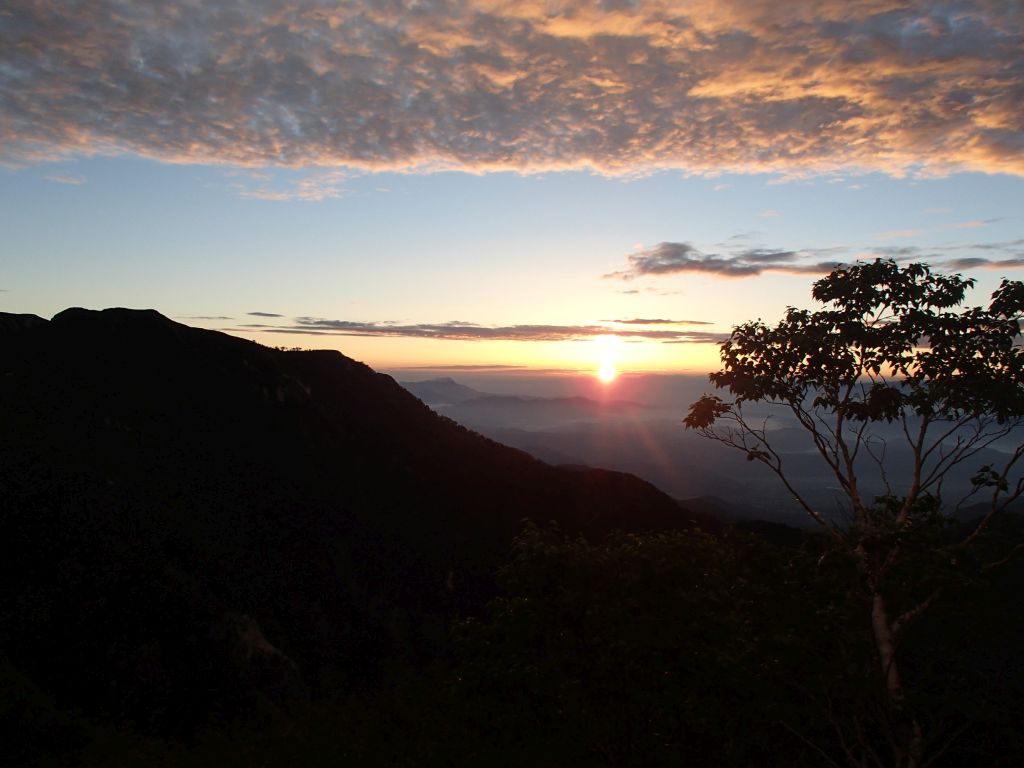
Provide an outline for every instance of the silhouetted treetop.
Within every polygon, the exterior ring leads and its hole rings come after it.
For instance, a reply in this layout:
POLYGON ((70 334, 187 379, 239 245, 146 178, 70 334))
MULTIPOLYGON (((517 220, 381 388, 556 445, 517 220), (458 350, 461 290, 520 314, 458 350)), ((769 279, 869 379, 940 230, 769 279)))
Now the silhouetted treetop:
POLYGON ((870 621, 887 708, 882 718, 891 732, 891 762, 897 765, 922 766, 940 729, 926 734, 927 715, 912 708, 902 676, 906 630, 934 607, 948 585, 1006 560, 1012 552, 984 566, 973 552, 996 516, 1024 494, 1022 423, 1024 419, 1024 353, 1019 338, 1024 302, 1024 284, 1004 279, 986 307, 960 307, 974 280, 934 273, 929 266, 881 259, 838 269, 814 284, 812 296, 826 307, 817 311, 790 307, 774 327, 759 320, 738 325, 720 348, 722 368, 708 378, 733 399, 706 394, 693 404, 683 423, 706 437, 739 451, 772 470, 810 517, 829 530, 840 553, 856 562, 859 572, 851 587, 862 590, 871 605, 870 621), (839 526, 826 511, 810 503, 763 413, 755 418, 743 406, 754 403, 780 411, 800 426, 823 463, 821 475, 835 481, 846 503, 849 524, 839 526), (973 530, 951 540, 943 507, 943 482, 951 472, 1000 443, 999 461, 978 467, 968 497, 986 498, 985 512, 973 530), (897 477, 886 457, 895 440, 910 459, 910 470, 897 477), (868 488, 885 488, 880 496, 868 488))

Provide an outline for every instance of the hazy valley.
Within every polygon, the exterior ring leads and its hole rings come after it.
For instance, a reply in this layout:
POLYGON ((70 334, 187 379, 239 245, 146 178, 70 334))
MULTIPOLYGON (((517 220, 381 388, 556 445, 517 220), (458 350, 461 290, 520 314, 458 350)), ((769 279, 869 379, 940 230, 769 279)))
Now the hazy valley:
MULTIPOLYGON (((726 519, 768 520, 804 528, 814 524, 781 485, 777 477, 760 463, 747 461, 744 454, 712 443, 683 427, 682 419, 702 393, 713 390, 706 376, 638 374, 604 385, 583 377, 566 376, 560 385, 527 377, 478 376, 474 389, 449 376, 400 383, 440 414, 506 445, 514 446, 554 465, 585 465, 631 473, 648 481, 692 510, 709 511, 726 519), (504 392, 500 395, 485 391, 489 385, 504 392)), ((838 520, 843 516, 842 494, 837 492, 833 476, 790 414, 756 405, 748 410, 758 419, 766 419, 773 444, 783 453, 788 471, 800 491, 824 510, 833 509, 838 520)), ((972 476, 980 464, 995 463, 1013 441, 1008 439, 978 454, 975 461, 952 473, 944 489, 952 507, 963 498, 967 516, 979 499, 970 496, 972 476)), ((908 478, 911 461, 902 429, 898 424, 873 425, 879 456, 884 451, 886 472, 893 478, 908 478)), ((866 492, 877 496, 886 492, 877 464, 868 456, 861 461, 866 492)))

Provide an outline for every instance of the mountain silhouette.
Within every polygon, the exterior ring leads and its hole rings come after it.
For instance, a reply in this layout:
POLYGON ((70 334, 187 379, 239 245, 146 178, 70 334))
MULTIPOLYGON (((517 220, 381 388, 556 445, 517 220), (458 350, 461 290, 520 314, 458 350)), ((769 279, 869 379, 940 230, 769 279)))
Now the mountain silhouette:
POLYGON ((284 351, 176 323, 151 310, 73 308, 47 320, 0 314, 0 495, 4 529, 0 550, 5 588, 0 599, 0 659, 54 701, 156 733, 180 736, 208 721, 264 702, 267 706, 373 683, 390 659, 416 660, 438 653, 445 623, 487 599, 493 570, 526 517, 583 533, 675 527, 686 518, 673 500, 634 476, 608 471, 558 469, 478 435, 438 415, 388 377, 334 351, 284 351))
POLYGON ((488 394, 462 384, 449 377, 437 378, 412 382, 400 382, 402 387, 408 390, 425 403, 432 406, 439 405, 450 405, 482 397, 488 396, 488 394))

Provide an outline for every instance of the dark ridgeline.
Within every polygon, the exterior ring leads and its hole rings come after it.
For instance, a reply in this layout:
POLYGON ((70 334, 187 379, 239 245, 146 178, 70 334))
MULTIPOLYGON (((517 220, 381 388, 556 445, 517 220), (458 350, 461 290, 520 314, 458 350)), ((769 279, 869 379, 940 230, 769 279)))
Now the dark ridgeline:
POLYGON ((32 329, 46 325, 48 321, 34 314, 20 314, 4 313, 0 312, 0 337, 20 331, 32 329))
POLYGON ((665 529, 682 522, 677 504, 638 478, 608 471, 558 469, 479 436, 437 415, 388 377, 333 351, 277 351, 241 339, 172 322, 154 311, 68 309, 48 322, 32 315, 0 315, 0 552, 4 587, 0 600, 0 663, 34 695, 155 734, 183 737, 202 724, 250 707, 371 684, 389 664, 430 658, 443 651, 446 624, 453 615, 478 608, 491 592, 491 577, 525 518, 558 521, 565 530, 596 534, 612 529, 665 529))

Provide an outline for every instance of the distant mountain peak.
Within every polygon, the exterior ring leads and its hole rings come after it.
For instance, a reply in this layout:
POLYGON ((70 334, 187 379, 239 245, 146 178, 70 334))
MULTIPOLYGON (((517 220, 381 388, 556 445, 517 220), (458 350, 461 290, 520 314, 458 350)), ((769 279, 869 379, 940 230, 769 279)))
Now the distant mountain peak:
POLYGON ((401 382, 400 385, 428 405, 435 406, 442 406, 458 404, 490 395, 459 383, 451 377, 439 377, 415 382, 401 382))

